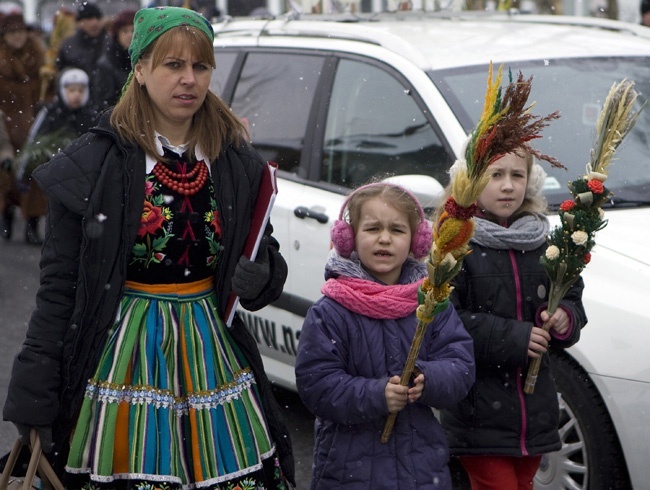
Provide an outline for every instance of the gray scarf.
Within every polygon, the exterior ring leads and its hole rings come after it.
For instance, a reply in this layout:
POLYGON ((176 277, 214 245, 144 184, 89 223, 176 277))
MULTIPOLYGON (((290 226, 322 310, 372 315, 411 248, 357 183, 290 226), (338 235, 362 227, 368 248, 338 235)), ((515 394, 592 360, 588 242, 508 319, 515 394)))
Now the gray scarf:
MULTIPOLYGON (((325 279, 335 278, 340 276, 345 277, 361 279, 376 282, 381 282, 365 270, 356 251, 353 251, 349 259, 343 258, 332 249, 329 254, 325 269, 325 279)), ((418 261, 409 256, 403 266, 398 284, 409 284, 417 282, 427 275, 426 265, 422 262, 418 261)))
POLYGON ((534 250, 542 245, 546 240, 549 230, 549 223, 547 217, 542 214, 528 214, 519 218, 507 227, 502 226, 498 224, 488 220, 476 217, 474 219, 476 225, 474 235, 471 241, 483 246, 495 249, 514 249, 524 251, 529 251, 534 250))

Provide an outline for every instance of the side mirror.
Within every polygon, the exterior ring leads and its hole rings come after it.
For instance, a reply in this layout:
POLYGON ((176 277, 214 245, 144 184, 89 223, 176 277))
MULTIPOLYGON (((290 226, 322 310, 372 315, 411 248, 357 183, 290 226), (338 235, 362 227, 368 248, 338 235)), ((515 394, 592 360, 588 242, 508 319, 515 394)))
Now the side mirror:
POLYGON ((401 175, 389 177, 383 180, 402 186, 406 188, 416 196, 425 210, 433 210, 437 208, 444 196, 444 187, 433 177, 425 175, 412 175, 401 175))

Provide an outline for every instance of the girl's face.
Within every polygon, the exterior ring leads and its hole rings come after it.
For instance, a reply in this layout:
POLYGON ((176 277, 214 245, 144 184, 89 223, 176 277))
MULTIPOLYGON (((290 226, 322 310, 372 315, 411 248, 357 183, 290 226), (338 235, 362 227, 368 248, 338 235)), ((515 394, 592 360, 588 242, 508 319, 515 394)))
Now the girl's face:
POLYGON ((479 207, 497 218, 498 222, 505 223, 519 208, 522 204, 525 196, 528 178, 526 159, 514 153, 510 153, 495 161, 489 168, 491 179, 482 193, 478 201, 479 207))
POLYGON ((83 106, 86 93, 88 89, 87 85, 79 84, 67 84, 63 89, 65 93, 65 102, 68 108, 73 109, 77 109, 83 106))
POLYGON ((361 208, 360 219, 356 231, 355 238, 356 250, 364 268, 376 278, 389 285, 396 284, 399 279, 403 265, 410 253, 412 234, 407 214, 399 211, 379 196, 366 201, 361 208))
POLYGON ((176 52, 168 53, 159 65, 153 68, 151 58, 141 60, 136 63, 134 74, 138 83, 146 86, 147 92, 153 104, 155 121, 154 122, 155 129, 165 135, 174 134, 181 129, 189 129, 193 117, 202 105, 204 101, 209 88, 212 71, 212 67, 207 63, 199 61, 190 49, 180 49, 176 52))

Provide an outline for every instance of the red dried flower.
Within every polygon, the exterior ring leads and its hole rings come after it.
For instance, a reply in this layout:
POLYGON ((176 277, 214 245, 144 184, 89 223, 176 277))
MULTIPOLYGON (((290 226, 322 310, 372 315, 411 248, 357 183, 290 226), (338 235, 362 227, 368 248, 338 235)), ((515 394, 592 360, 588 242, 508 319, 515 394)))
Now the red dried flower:
POLYGON ((459 205, 456 202, 452 197, 447 199, 445 206, 445 210, 449 215, 451 217, 456 218, 462 220, 468 220, 472 218, 477 212, 478 208, 476 204, 472 204, 471 206, 466 208, 459 205))
POLYGON ((566 212, 571 210, 575 205, 576 204, 575 201, 571 200, 566 200, 560 204, 560 210, 564 211, 566 212))
POLYGON ((586 264, 588 264, 590 262, 591 258, 591 253, 587 252, 584 256, 583 258, 583 262, 586 264))
POLYGON ((590 190, 595 194, 602 194, 604 191, 604 187, 601 181, 594 179, 588 181, 587 185, 590 190))

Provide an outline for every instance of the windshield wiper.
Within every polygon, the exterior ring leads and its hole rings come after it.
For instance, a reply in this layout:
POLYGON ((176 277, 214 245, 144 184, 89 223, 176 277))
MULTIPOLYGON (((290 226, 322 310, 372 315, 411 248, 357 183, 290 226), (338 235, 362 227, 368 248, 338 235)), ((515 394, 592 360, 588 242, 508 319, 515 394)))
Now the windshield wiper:
POLYGON ((650 200, 640 199, 626 199, 614 196, 607 201, 603 206, 605 208, 635 207, 650 206, 650 200))

